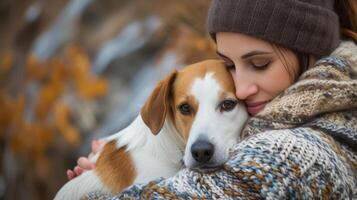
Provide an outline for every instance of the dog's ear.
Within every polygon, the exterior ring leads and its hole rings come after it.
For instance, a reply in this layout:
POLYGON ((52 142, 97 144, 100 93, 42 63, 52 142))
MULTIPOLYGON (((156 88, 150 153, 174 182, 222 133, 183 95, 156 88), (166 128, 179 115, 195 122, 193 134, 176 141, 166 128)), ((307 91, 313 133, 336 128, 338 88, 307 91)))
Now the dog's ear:
POLYGON ((159 133, 164 124, 166 116, 169 111, 170 107, 169 101, 171 88, 177 74, 177 70, 175 70, 172 72, 157 84, 157 85, 144 105, 141 109, 141 116, 144 122, 150 129, 153 134, 156 135, 159 133))

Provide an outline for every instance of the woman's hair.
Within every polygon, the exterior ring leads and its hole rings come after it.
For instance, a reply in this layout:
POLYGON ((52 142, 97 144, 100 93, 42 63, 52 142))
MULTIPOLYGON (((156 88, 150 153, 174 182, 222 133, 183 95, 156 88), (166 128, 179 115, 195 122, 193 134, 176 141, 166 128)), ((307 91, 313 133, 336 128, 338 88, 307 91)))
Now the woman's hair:
POLYGON ((285 69, 288 73, 292 81, 295 82, 301 74, 307 70, 311 64, 311 58, 310 60, 311 55, 310 54, 294 50, 292 50, 295 55, 296 55, 298 62, 299 67, 298 71, 293 71, 288 60, 285 56, 286 51, 290 50, 292 49, 282 47, 273 43, 270 43, 275 53, 281 60, 283 64, 285 69))
POLYGON ((340 26, 343 38, 344 37, 346 37, 355 40, 353 41, 357 41, 357 1, 355 0, 336 0, 335 3, 335 11, 336 13, 339 17, 340 26))

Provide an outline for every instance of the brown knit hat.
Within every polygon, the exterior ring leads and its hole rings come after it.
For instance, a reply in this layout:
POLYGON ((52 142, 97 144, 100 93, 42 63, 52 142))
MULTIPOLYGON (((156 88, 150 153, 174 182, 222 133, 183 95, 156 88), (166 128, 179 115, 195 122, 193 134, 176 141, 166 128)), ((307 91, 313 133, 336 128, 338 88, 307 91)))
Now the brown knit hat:
POLYGON ((266 40, 282 46, 302 52, 319 56, 324 56, 328 55, 338 46, 340 37, 338 16, 333 12, 334 4, 334 0, 212 0, 208 16, 208 31, 214 40, 216 32, 238 32, 266 40))

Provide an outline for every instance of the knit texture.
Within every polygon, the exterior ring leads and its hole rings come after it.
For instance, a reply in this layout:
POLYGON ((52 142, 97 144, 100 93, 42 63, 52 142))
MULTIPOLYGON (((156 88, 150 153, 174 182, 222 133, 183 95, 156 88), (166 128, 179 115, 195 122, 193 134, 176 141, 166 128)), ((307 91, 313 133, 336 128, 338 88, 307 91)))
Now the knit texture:
POLYGON ((269 41, 282 46, 302 52, 315 55, 319 57, 328 55, 338 46, 340 37, 338 16, 333 12, 334 0, 283 0, 279 1, 265 0, 212 0, 208 15, 207 27, 209 32, 213 39, 215 39, 215 34, 219 32, 235 32, 242 33, 269 41))
MULTIPOLYGON (((317 62, 315 67, 305 72, 298 81, 269 103, 262 112, 251 118, 241 135, 243 140, 231 150, 229 160, 221 170, 209 173, 201 173, 185 169, 180 171, 173 177, 166 179, 159 179, 150 183, 133 185, 110 199, 357 199, 357 103, 357 46, 351 42, 345 42, 329 57, 323 58, 317 62)), ((94 192, 85 197, 89 199, 101 199, 104 194, 94 192)))

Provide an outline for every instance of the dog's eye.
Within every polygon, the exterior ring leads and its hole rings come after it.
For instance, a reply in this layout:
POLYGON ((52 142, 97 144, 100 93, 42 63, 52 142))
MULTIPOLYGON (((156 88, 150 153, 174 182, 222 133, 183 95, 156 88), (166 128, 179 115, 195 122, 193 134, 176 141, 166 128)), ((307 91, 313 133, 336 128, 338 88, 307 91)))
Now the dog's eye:
POLYGON ((226 111, 230 111, 237 105, 237 101, 231 100, 226 100, 222 101, 222 102, 220 106, 220 110, 221 112, 226 111))
POLYGON ((180 112, 184 115, 190 115, 192 110, 190 105, 186 103, 182 104, 179 106, 179 108, 180 112))

